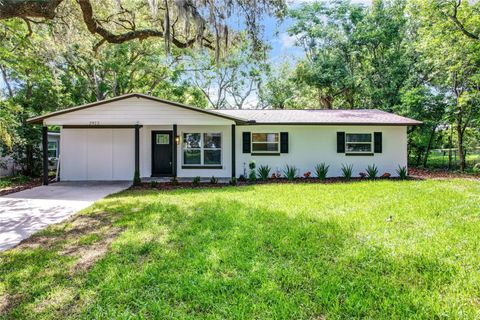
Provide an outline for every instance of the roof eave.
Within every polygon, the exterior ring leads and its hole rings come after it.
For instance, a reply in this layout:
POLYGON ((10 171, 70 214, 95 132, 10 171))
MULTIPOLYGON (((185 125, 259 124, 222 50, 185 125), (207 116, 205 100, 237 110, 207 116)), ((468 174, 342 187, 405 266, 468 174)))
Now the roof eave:
POLYGON ((413 122, 395 123, 377 123, 365 122, 361 123, 337 122, 263 122, 253 121, 246 124, 263 125, 339 125, 346 126, 350 125, 355 126, 414 126, 423 124, 423 122, 417 121, 413 122))
POLYGON ((198 112, 215 116, 229 120, 233 121, 237 124, 246 124, 250 120, 226 115, 210 110, 206 110, 172 101, 162 99, 155 97, 137 93, 133 93, 120 96, 119 96, 106 100, 99 101, 91 103, 69 108, 62 110, 56 111, 39 116, 34 117, 27 119, 27 124, 43 124, 43 120, 59 115, 69 113, 88 108, 94 107, 98 105, 105 104, 133 97, 148 99, 153 101, 160 102, 183 108, 198 112))

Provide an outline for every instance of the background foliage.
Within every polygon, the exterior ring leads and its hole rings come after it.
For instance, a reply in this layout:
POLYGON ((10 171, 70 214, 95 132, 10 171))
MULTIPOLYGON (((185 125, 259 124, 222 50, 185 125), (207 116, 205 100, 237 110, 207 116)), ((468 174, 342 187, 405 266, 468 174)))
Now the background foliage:
MULTIPOLYGON (((450 168, 471 169, 476 161, 474 155, 479 149, 480 87, 480 4, 476 2, 441 0, 374 0, 369 6, 342 0, 308 3, 288 8, 283 1, 260 1, 253 7, 242 1, 223 3, 206 2, 201 4, 185 1, 170 2, 101 0, 97 2, 83 1, 49 1, 54 11, 9 11, 8 4, 0 5, 0 71, 3 82, 0 101, 0 135, 3 153, 10 154, 21 164, 23 173, 33 176, 39 172, 39 128, 26 125, 26 118, 47 112, 132 92, 140 92, 205 108, 241 108, 252 107, 284 109, 289 108, 376 108, 422 120, 424 125, 409 130, 409 154, 411 164, 429 166, 437 164, 440 156, 442 165, 450 168), (262 40, 262 18, 269 15, 281 20, 287 16, 292 22, 289 32, 304 53, 303 58, 274 63, 268 59, 269 44, 262 40), (96 25, 92 28, 88 7, 96 25)), ((14 3, 20 7, 24 0, 14 3)))

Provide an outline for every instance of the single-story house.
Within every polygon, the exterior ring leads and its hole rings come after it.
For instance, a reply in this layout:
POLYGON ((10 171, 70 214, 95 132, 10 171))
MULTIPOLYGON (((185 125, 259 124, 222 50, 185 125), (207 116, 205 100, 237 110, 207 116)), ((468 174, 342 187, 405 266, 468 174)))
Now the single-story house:
POLYGON ((29 123, 44 125, 44 138, 49 125, 60 126, 60 180, 132 180, 136 169, 142 177, 216 177, 220 178, 237 177, 248 172, 248 164, 254 160, 257 165, 269 165, 273 172, 280 171, 287 165, 297 166, 300 175, 308 171, 313 171, 316 164, 325 163, 330 166, 328 176, 340 176, 342 164, 353 165, 354 175, 358 175, 369 165, 376 164, 380 174, 387 172, 395 177, 397 167, 407 167, 407 126, 417 125, 422 122, 378 110, 206 110, 146 95, 134 93, 76 107, 66 109, 29 119, 29 123))

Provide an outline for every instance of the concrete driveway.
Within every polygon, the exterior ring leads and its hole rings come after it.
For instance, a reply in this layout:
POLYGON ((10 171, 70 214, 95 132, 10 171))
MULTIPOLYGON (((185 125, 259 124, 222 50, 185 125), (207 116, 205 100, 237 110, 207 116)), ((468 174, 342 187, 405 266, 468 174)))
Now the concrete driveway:
POLYGON ((92 204, 96 201, 110 194, 124 190, 130 186, 132 182, 59 182, 46 186, 42 186, 0 197, 0 252, 14 246, 27 237, 51 224, 58 223, 92 204))

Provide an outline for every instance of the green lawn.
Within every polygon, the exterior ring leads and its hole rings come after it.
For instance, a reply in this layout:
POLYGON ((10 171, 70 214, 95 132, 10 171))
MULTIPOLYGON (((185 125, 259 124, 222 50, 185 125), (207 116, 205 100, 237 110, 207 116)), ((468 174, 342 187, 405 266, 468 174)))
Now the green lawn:
POLYGON ((375 319, 421 318, 426 319, 480 319, 480 182, 471 180, 430 181, 385 181, 330 184, 282 184, 202 190, 154 191, 127 191, 103 200, 67 223, 48 228, 17 249, 0 254, 0 305, 6 318, 111 318, 306 319, 370 318, 375 319))

